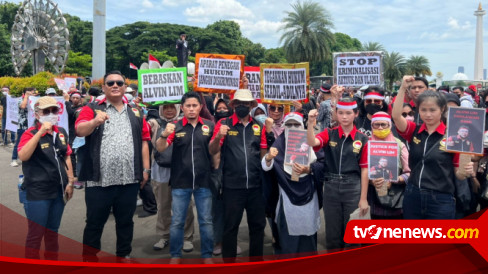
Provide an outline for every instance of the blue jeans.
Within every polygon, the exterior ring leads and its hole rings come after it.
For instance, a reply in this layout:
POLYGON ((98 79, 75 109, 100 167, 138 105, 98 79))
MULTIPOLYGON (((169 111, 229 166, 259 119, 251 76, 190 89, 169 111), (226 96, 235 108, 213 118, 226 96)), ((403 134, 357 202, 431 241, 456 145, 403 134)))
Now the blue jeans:
POLYGON ((416 186, 412 184, 407 184, 404 196, 403 205, 403 215, 405 219, 454 219, 456 211, 455 199, 453 195, 432 190, 420 189, 416 186))
POLYGON ((20 129, 18 129, 17 132, 17 139, 15 143, 15 145, 12 152, 12 160, 17 160, 18 158, 18 147, 20 140, 21 137, 25 131, 26 130, 20 129))
POLYGON ((58 231, 64 209, 63 195, 60 188, 58 195, 55 199, 43 200, 37 200, 33 201, 29 200, 25 200, 24 205, 25 212, 28 219, 28 232, 25 245, 25 258, 40 259, 39 252, 42 240, 44 237, 45 249, 45 259, 53 260, 57 260, 57 253, 59 248, 58 241, 58 231))
POLYGON ((213 249, 213 234, 212 211, 212 194, 209 188, 200 188, 196 189, 172 189, 172 210, 173 214, 170 229, 170 253, 172 258, 182 258, 181 250, 183 246, 183 241, 184 227, 187 211, 192 195, 193 194, 197 210, 201 241, 201 258, 211 258, 213 249))

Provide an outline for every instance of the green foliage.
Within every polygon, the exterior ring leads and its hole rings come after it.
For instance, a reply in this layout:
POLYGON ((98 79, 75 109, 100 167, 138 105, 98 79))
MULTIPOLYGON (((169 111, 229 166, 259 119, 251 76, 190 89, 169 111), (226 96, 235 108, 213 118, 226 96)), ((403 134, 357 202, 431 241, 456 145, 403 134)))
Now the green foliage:
POLYGON ((386 51, 384 47, 381 43, 377 42, 372 42, 370 41, 363 44, 363 51, 381 51, 385 52, 386 51))
POLYGON ((331 52, 330 47, 334 40, 334 36, 329 29, 333 27, 333 25, 330 14, 317 2, 305 1, 307 2, 297 2, 291 5, 294 11, 290 12, 286 12, 287 16, 281 21, 285 24, 282 28, 284 32, 280 39, 280 43, 283 43, 285 55, 289 62, 310 62, 315 61, 319 62, 326 61, 331 52))
POLYGON ((388 90, 393 90, 393 83, 398 80, 402 78, 405 72, 405 67, 406 63, 404 56, 397 52, 386 52, 383 59, 384 63, 384 77, 387 83, 388 90))
POLYGON ((9 32, 7 29, 7 25, 5 24, 0 24, 0 75, 14 75, 14 72, 12 63, 12 59, 10 53, 10 41, 9 32))
POLYGON ((426 75, 431 76, 432 76, 428 59, 424 56, 413 56, 413 55, 407 60, 406 65, 406 67, 407 73, 412 75, 425 77, 426 75))
POLYGON ((90 55, 92 54, 92 46, 93 26, 92 22, 86 21, 81 20, 78 16, 72 16, 68 14, 64 14, 65 19, 66 19, 69 32, 69 36, 70 48, 73 52, 79 52, 90 55))
POLYGON ((40 93, 42 95, 44 94, 47 88, 51 87, 56 88, 56 85, 54 81, 54 74, 47 72, 41 72, 33 76, 21 78, 13 77, 0 77, 0 86, 9 86, 12 96, 20 96, 24 88, 31 87, 35 87, 40 93))
POLYGON ((76 74, 82 76, 89 76, 91 75, 92 65, 92 59, 91 55, 82 53, 83 52, 74 52, 70 50, 69 52, 67 64, 64 72, 70 74, 76 74))
POLYGON ((13 25, 16 13, 20 6, 20 4, 11 3, 11 2, 2 1, 1 3, 0 1, 0 24, 5 24, 10 33, 10 31, 13 25))

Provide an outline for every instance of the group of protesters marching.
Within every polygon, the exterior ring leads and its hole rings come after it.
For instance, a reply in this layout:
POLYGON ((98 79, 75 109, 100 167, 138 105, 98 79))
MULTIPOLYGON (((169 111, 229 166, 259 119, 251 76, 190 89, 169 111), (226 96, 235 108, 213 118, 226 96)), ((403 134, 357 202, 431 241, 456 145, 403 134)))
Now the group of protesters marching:
MULTIPOLYGON (((30 96, 38 96, 35 87, 25 89, 19 104, 19 123, 11 165, 15 167, 21 160, 24 179, 22 188, 26 193, 24 207, 30 225, 26 243, 26 257, 39 258, 39 248, 44 237, 46 251, 45 258, 56 259, 58 250, 57 235, 65 204, 72 196, 75 188, 85 188, 86 222, 83 235, 83 259, 96 262, 105 223, 111 213, 115 217, 117 241, 116 255, 121 262, 130 261, 134 228, 133 218, 140 193, 144 210, 139 217, 157 215, 156 232, 159 238, 152 248, 160 251, 168 246, 172 263, 181 263, 182 253, 193 251, 194 207, 200 231, 201 255, 204 263, 213 263, 212 256, 222 256, 224 262, 234 262, 241 251, 238 242, 239 228, 245 209, 249 231, 249 260, 262 260, 264 232, 267 223, 271 228, 275 255, 285 258, 317 252, 317 234, 321 225, 321 208, 325 219, 325 245, 328 250, 338 250, 348 247, 343 238, 351 214, 358 209, 360 217, 369 216, 373 219, 458 219, 486 207, 486 158, 473 156, 470 162, 461 162, 459 154, 445 151, 446 113, 450 106, 488 107, 488 93, 478 94, 475 86, 430 90, 426 78, 405 75, 396 96, 386 97, 383 88, 370 86, 360 90, 325 84, 311 91, 307 102, 295 102, 291 105, 258 103, 247 88, 247 78, 242 79, 241 87, 230 98, 221 94, 190 92, 184 94, 180 103, 146 107, 138 95, 137 86, 127 86, 123 75, 116 70, 104 75, 102 90, 93 88, 88 91, 73 89, 64 95, 69 124, 67 129, 57 126, 60 105, 52 96, 58 92, 49 88, 34 106, 35 120, 32 127, 27 127, 27 103, 30 96), (372 178, 368 165, 368 144, 371 140, 398 143, 398 176, 381 176, 372 178), (306 141, 301 148, 309 154, 307 162, 289 162, 285 157, 289 133, 292 129, 306 131, 306 141), (466 202, 458 197, 460 185, 468 186, 470 199, 466 202), (380 189, 387 189, 387 197, 378 195, 380 189)), ((380 162, 374 173, 389 172, 380 162)), ((6 132, 2 126, 2 141, 7 144, 6 132)), ((9 93, 8 87, 3 87, 3 93, 9 93)))

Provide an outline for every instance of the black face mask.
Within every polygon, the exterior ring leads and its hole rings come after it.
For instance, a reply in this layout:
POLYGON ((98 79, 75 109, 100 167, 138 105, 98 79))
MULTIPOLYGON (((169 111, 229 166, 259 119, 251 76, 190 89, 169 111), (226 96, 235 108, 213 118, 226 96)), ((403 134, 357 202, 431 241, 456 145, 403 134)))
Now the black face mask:
POLYGON ((220 112, 216 112, 215 115, 216 121, 217 121, 223 118, 229 117, 232 114, 228 111, 218 111, 220 112))
POLYGON ((236 114, 239 118, 243 118, 249 115, 250 111, 248 106, 238 105, 240 106, 235 107, 235 110, 236 114))
POLYGON ((374 104, 370 104, 365 106, 366 112, 371 115, 375 114, 377 112, 381 111, 381 106, 379 105, 374 104))

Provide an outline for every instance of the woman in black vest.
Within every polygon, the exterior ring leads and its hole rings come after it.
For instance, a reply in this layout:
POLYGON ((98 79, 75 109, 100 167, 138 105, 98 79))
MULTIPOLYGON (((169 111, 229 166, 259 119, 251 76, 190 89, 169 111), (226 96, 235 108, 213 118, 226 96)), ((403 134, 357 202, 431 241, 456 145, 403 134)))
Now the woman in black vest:
MULTIPOLYGON (((417 99, 418 111, 423 124, 418 125, 402 116, 403 103, 406 90, 416 79, 412 76, 404 76, 402 84, 393 107, 392 116, 399 134, 409 142, 410 151, 409 158, 409 164, 411 172, 404 195, 403 210, 405 219, 454 219, 456 208, 454 194, 455 189, 454 176, 463 181, 467 177, 458 172, 459 162, 459 154, 446 152, 446 127, 442 119, 444 113, 447 109, 446 99, 438 92, 430 91, 423 92, 417 99)), ((471 162, 462 167, 470 177, 473 172, 473 163, 471 162)))
POLYGON ((66 201, 72 197, 74 179, 70 156, 71 150, 68 144, 68 136, 65 129, 57 126, 59 108, 57 102, 54 98, 46 96, 39 99, 35 106, 35 115, 36 119, 33 127, 29 128, 22 136, 18 147, 19 159, 23 162, 22 167, 24 175, 23 187, 26 192, 26 199, 23 204, 28 220, 28 233, 25 246, 25 254, 26 258, 40 259, 39 250, 43 237, 45 245, 45 259, 56 260, 59 247, 57 234, 66 201))
MULTIPOLYGON (((342 98, 333 109, 340 126, 327 129, 315 136, 314 127, 318 114, 316 110, 310 110, 307 133, 307 143, 317 151, 323 148, 325 155, 325 159, 324 212, 326 227, 326 246, 328 250, 346 247, 343 239, 346 227, 350 215, 359 207, 361 216, 365 215, 368 211, 367 193, 368 189, 367 148, 368 137, 357 130, 354 121, 358 114, 357 102, 351 98, 342 98)), ((336 89, 345 89, 342 87, 332 86, 332 92, 336 89)))

